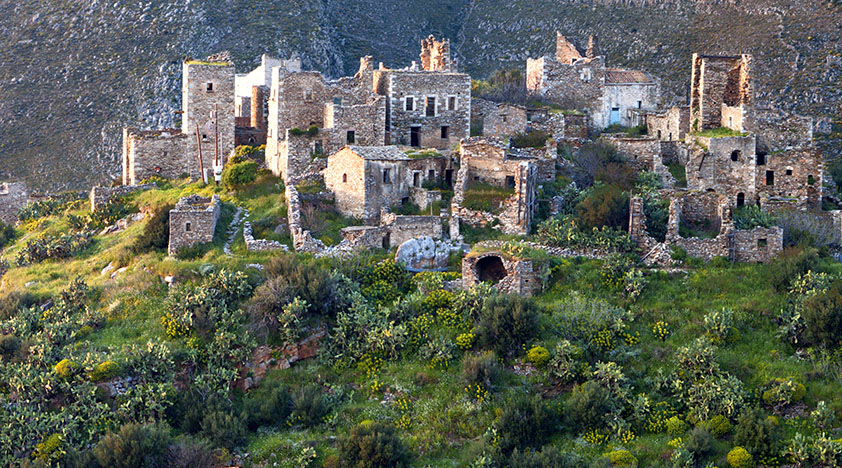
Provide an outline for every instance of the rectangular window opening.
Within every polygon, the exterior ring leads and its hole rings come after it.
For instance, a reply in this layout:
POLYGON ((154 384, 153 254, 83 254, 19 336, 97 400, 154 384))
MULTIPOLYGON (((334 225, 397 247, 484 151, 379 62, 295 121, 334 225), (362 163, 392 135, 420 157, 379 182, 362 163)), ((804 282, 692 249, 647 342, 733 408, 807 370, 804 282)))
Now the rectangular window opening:
POLYGON ((415 109, 414 101, 414 97, 408 95, 405 99, 405 111, 414 111, 415 109))
POLYGON ((347 131, 346 136, 346 144, 350 145, 355 143, 355 131, 347 131))
POLYGON ((449 126, 442 126, 441 129, 441 138, 444 139, 448 139, 449 137, 449 126))
POLYGON ((390 169, 384 169, 383 172, 383 183, 387 184, 391 184, 390 169))
POLYGON ((456 102, 457 104, 456 97, 454 96, 450 96, 448 99, 448 109, 451 110, 456 110, 456 102))
POLYGON ((186 222, 185 225, 185 232, 191 232, 191 227, 192 229, 191 222, 186 222))
POLYGON ((434 97, 427 97, 426 104, 426 111, 425 115, 428 117, 435 117, 436 115, 436 98, 434 97))
POLYGON ((774 171, 770 171, 766 170, 765 185, 770 186, 774 185, 774 171))
POLYGON ((207 82, 206 85, 206 90, 209 94, 210 93, 214 91, 213 83, 211 82, 207 82))

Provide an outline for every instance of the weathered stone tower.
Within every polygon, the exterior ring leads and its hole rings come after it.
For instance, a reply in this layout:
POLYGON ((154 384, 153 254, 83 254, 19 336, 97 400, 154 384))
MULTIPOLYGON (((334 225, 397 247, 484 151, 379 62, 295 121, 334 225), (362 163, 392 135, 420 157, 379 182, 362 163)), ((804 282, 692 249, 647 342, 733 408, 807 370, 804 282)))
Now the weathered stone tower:
POLYGON ((694 54, 692 60, 690 113, 691 131, 698 131, 725 126, 730 128, 742 127, 743 112, 752 99, 751 74, 751 55, 717 56, 694 54), (734 109, 739 110, 739 126, 730 115, 734 109), (729 121, 723 122, 723 114, 729 114, 729 121))
POLYGON ((432 35, 421 41, 421 53, 420 55, 422 67, 424 71, 454 71, 450 53, 450 44, 449 40, 445 39, 438 41, 432 35))
POLYGON ((213 113, 215 105, 218 110, 217 128, 219 135, 220 162, 224 162, 234 148, 235 120, 235 70, 233 64, 228 61, 196 61, 190 60, 183 63, 183 78, 182 101, 183 109, 182 132, 189 136, 188 152, 196 153, 196 127, 198 123, 205 169, 211 168, 214 156, 215 138, 213 113))

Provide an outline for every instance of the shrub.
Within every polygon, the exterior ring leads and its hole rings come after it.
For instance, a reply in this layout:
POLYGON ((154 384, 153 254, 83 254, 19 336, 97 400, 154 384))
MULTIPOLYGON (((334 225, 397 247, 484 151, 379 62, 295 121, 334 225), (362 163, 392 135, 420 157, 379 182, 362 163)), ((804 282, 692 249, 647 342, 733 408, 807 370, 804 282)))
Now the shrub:
POLYGON ((581 430, 601 428, 607 420, 608 416, 618 408, 618 403, 614 401, 609 390, 595 381, 592 380, 574 388, 566 407, 566 413, 570 426, 581 430))
POLYGON ((759 227, 769 228, 773 225, 775 221, 773 216, 767 212, 762 210, 759 205, 745 205, 734 210, 733 219, 736 229, 747 230, 759 227))
POLYGON ((691 429, 686 438, 685 447, 688 450, 697 457, 701 458, 707 455, 712 450, 713 438, 709 430, 703 426, 697 426, 691 429))
POLYGON ((153 249, 167 249, 169 240, 169 212, 175 207, 171 204, 167 204, 155 208, 150 219, 145 224, 142 232, 135 240, 132 249, 135 253, 143 253, 153 249))
POLYGON ((542 148, 546 146, 547 141, 551 135, 541 131, 534 131, 526 133, 520 133, 511 137, 510 141, 513 148, 542 148))
POLYGON ((331 410, 329 402, 324 392, 323 388, 315 384, 299 388, 294 394, 292 412, 289 418, 293 424, 299 424, 307 427, 311 427, 322 423, 331 410))
POLYGON ((20 350, 21 344, 20 339, 15 336, 10 334, 11 335, 0 335, 0 356, 2 356, 6 359, 10 359, 20 350))
POLYGON ((608 227, 621 230, 627 227, 629 215, 629 198, 628 193, 613 185, 598 185, 577 207, 577 216, 585 229, 608 227))
POLYGON ((502 369, 499 364, 497 359, 493 352, 490 351, 479 354, 466 354, 463 359, 463 377, 467 385, 480 385, 487 390, 491 390, 496 386, 502 375, 502 369))
POLYGON ((37 301, 36 297, 27 292, 13 291, 8 294, 0 298, 0 320, 6 320, 14 316, 22 309, 28 308, 36 303, 37 301))
POLYGON ((732 468, 753 468, 754 464, 753 457, 745 448, 737 446, 732 449, 727 455, 727 461, 732 468))
POLYGON ((581 354, 581 350, 567 340, 560 340, 556 345, 553 355, 549 363, 549 368, 550 374, 564 382, 574 379, 576 375, 577 361, 581 354))
POLYGON ((768 405, 775 407, 783 407, 795 403, 801 402, 806 394, 806 389, 804 385, 791 378, 787 379, 775 379, 768 383, 762 393, 762 400, 768 405))
POLYGON ((776 426, 774 422, 766 418, 762 411, 758 409, 746 409, 738 417, 734 432, 734 443, 746 449, 752 454, 760 456, 777 454, 778 450, 777 446, 778 440, 778 434, 776 426))
POLYGON ((15 260, 16 266, 25 266, 37 263, 49 259, 61 259, 71 257, 87 248, 93 240, 93 235, 84 231, 83 233, 71 233, 53 236, 45 234, 35 239, 29 240, 17 254, 15 260))
POLYGON ((222 176, 222 182, 225 187, 229 189, 234 189, 254 183, 257 176, 257 163, 253 161, 245 161, 240 163, 230 164, 224 169, 222 176))
POLYGON ((14 239, 16 235, 16 231, 14 227, 6 224, 0 221, 0 251, 7 245, 11 243, 14 239))
POLYGON ((730 332, 734 325, 734 314, 731 309, 724 309, 712 311, 706 314, 704 318, 704 323, 706 334, 713 344, 720 344, 726 341, 730 332))
POLYGON ((395 432, 395 428, 381 423, 366 422, 353 427, 348 437, 342 439, 339 448, 340 467, 348 468, 404 468, 409 466, 410 460, 410 454, 395 432))
POLYGON ((208 442, 202 439, 182 438, 169 447, 166 459, 166 466, 169 468, 211 468, 221 466, 218 458, 213 449, 208 442))
POLYGON ((527 360, 533 364, 538 367, 542 367, 547 364, 550 358, 549 353, 546 348, 539 346, 533 346, 527 353, 527 360))
POLYGON ((32 455, 34 459, 46 463, 50 466, 55 462, 62 458, 66 450, 64 442, 64 438, 61 434, 53 433, 41 442, 37 444, 35 450, 32 455))
POLYGON ((555 417, 538 397, 533 398, 525 395, 521 395, 506 401, 495 424, 498 438, 498 446, 504 454, 511 453, 515 448, 540 447, 553 432, 555 417))
POLYGON ((244 441, 246 436, 246 429, 241 419, 235 415, 225 411, 216 410, 206 414, 201 423, 201 435, 217 446, 233 449, 244 441))
POLYGON ((496 295, 487 299, 483 306, 478 327, 478 344, 487 349, 494 349, 499 355, 504 356, 519 349, 533 337, 537 331, 537 314, 536 307, 532 301, 516 295, 496 295))
POLYGON ((264 385, 255 390, 250 392, 244 400, 244 411, 246 415, 247 424, 250 429, 255 429, 262 426, 278 425, 286 421, 291 412, 292 402, 292 397, 285 387, 278 384, 272 385, 265 383, 264 385))
POLYGON ((153 466, 165 466, 164 459, 171 441, 169 427, 152 424, 141 424, 129 423, 120 427, 119 432, 106 434, 93 449, 94 455, 100 466, 114 468, 137 468, 153 466))
POLYGON ((835 347, 842 343, 842 280, 836 280, 830 286, 826 292, 812 295, 805 299, 801 313, 805 326, 803 336, 807 344, 829 347, 835 347))
POLYGON ((767 270, 769 275, 769 281, 776 290, 783 293, 787 290, 794 279, 802 275, 815 268, 818 258, 817 251, 812 248, 788 248, 775 260, 772 262, 767 270))
POLYGON ((89 374, 89 377, 92 382, 100 382, 112 379, 120 373, 121 369, 120 365, 113 361, 105 361, 95 366, 89 374))
POLYGON ((77 372, 80 367, 78 363, 75 362, 68 359, 64 359, 56 364, 54 368, 55 373, 60 377, 66 379, 70 378, 77 372))
POLYGON ((638 464, 637 458, 632 455, 629 451, 625 450, 614 450, 614 451, 607 453, 604 455, 610 462, 613 467, 623 467, 636 468, 638 464))
POLYGON ((570 216, 550 218, 538 226, 537 236, 541 242, 549 245, 577 249, 597 249, 604 252, 628 252, 634 249, 634 245, 627 232, 617 229, 606 227, 599 229, 587 229, 581 226, 581 222, 570 216))
POLYGON ((687 424, 677 416, 672 416, 667 420, 666 425, 667 430, 668 434, 675 436, 681 435, 685 433, 687 429, 687 424))
POLYGON ((717 415, 712 418, 704 422, 703 424, 710 432, 712 436, 717 438, 721 437, 726 434, 731 430, 731 424, 726 416, 717 415))
POLYGON ((579 468, 585 465, 585 461, 581 456, 571 453, 561 452, 558 448, 548 445, 543 447, 540 451, 528 450, 521 451, 516 448, 505 463, 498 463, 498 466, 506 466, 509 468, 579 468))

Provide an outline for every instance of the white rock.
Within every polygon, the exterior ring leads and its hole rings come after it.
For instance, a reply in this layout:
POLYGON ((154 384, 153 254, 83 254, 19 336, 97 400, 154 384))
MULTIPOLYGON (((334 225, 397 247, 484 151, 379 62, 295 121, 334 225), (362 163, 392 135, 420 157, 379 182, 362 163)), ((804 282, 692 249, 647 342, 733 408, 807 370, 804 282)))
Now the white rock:
POLYGON ((115 268, 113 264, 114 263, 109 263, 106 267, 102 269, 101 274, 103 276, 107 274, 115 268))

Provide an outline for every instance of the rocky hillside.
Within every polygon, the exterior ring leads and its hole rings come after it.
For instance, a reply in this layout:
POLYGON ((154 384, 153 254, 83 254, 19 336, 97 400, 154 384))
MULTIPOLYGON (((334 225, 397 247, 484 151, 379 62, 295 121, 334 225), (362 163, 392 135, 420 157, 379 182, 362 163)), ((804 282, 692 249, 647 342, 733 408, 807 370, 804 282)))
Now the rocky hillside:
POLYGON ((263 52, 278 56, 301 55, 306 66, 335 76, 356 71, 359 55, 373 54, 376 60, 400 67, 417 58, 419 40, 430 33, 451 38, 463 68, 479 77, 499 67, 524 67, 526 57, 552 52, 556 28, 575 38, 597 33, 611 64, 640 67, 661 77, 671 100, 684 97, 691 52, 732 53, 742 49, 755 55, 758 98, 830 120, 839 110, 842 74, 842 4, 837 0, 744 0, 738 3, 711 1, 607 0, 583 1, 533 0, 431 1, 317 0, 309 2, 266 0, 152 1, 116 0, 0 2, 0 143, 0 179, 19 177, 42 189, 79 188, 107 181, 119 174, 121 127, 171 125, 180 100, 180 61, 186 56, 202 56, 224 49, 231 51, 240 72, 253 68, 263 52))

